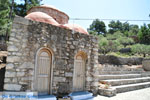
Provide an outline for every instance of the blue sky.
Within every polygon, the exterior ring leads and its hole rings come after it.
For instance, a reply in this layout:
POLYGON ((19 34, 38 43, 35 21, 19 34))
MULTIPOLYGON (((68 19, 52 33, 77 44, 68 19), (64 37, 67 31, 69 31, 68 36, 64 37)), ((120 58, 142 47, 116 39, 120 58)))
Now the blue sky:
MULTIPOLYGON (((150 0, 43 0, 42 3, 43 4, 52 5, 64 12, 70 16, 70 18, 79 18, 96 19, 96 18, 103 19, 128 19, 139 20, 141 19, 146 20, 150 20, 149 13, 150 15, 150 0)), ((86 30, 92 22, 94 20, 70 20, 70 23, 74 23, 79 24, 85 28, 86 30)), ((150 21, 148 22, 139 22, 135 21, 137 22, 129 22, 130 24, 134 24, 143 25, 143 23, 150 23, 150 21)), ((107 24, 111 21, 103 21, 107 24)))

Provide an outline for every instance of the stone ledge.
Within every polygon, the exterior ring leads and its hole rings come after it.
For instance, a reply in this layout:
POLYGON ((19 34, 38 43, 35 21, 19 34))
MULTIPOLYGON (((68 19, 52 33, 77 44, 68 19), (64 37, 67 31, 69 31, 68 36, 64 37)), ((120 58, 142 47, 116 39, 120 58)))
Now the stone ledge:
POLYGON ((21 85, 15 84, 5 84, 4 87, 5 90, 11 90, 16 91, 20 91, 21 87, 21 85))
POLYGON ((101 96, 106 96, 110 97, 115 96, 117 92, 116 88, 111 88, 107 89, 98 89, 98 94, 103 95, 101 96))

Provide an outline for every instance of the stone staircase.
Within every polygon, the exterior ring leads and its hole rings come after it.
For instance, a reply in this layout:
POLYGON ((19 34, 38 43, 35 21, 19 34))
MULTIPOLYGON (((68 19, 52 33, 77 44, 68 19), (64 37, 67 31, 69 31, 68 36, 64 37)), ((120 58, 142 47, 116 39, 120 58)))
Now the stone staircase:
POLYGON ((108 85, 112 85, 107 89, 103 88, 99 88, 99 91, 98 91, 100 95, 109 96, 113 96, 117 94, 118 93, 120 93, 134 90, 150 87, 150 72, 146 72, 141 68, 132 67, 126 66, 121 67, 115 66, 117 67, 111 66, 106 66, 102 68, 101 69, 99 73, 100 74, 96 76, 98 80, 98 82, 106 83, 108 85))

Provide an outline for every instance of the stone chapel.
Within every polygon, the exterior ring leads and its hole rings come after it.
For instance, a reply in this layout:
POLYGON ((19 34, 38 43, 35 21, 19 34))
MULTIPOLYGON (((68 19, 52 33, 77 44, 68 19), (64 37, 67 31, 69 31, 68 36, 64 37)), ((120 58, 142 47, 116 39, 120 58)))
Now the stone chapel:
POLYGON ((28 15, 24 18, 16 16, 13 22, 13 25, 8 45, 8 53, 6 69, 5 77, 4 82, 4 90, 9 92, 13 91, 14 92, 36 92, 40 95, 45 94, 52 94, 56 95, 63 94, 68 94, 75 91, 90 91, 92 92, 95 88, 94 81, 94 76, 93 76, 96 72, 98 61, 98 40, 96 37, 89 35, 87 31, 79 25, 75 24, 68 24, 69 16, 63 12, 59 10, 54 7, 46 5, 34 7, 28 11, 28 15))

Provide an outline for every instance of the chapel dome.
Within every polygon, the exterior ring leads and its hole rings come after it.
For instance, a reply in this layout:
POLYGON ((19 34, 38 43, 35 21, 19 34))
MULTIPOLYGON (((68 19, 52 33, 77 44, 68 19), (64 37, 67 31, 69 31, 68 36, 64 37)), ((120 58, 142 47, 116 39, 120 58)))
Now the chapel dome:
POLYGON ((47 5, 40 5, 42 6, 37 6, 33 7, 28 10, 27 14, 29 14, 33 12, 38 12, 36 11, 41 12, 42 12, 47 14, 57 21, 59 24, 67 24, 69 19, 69 16, 65 13, 59 10, 53 6, 47 5))
POLYGON ((59 26, 58 22, 57 22, 50 16, 45 13, 41 12, 31 12, 33 13, 29 13, 29 14, 25 16, 25 18, 35 21, 47 23, 57 26, 59 26))
POLYGON ((84 33, 85 34, 89 34, 84 28, 77 24, 65 24, 60 26, 62 27, 73 30, 77 32, 84 33))

